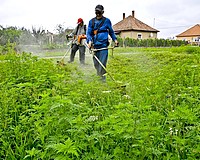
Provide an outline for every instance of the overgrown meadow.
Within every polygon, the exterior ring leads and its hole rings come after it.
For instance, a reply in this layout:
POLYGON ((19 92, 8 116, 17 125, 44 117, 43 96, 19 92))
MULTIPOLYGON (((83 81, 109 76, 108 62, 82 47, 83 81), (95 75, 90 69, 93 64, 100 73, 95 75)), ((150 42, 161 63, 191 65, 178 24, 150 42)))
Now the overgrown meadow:
POLYGON ((107 68, 116 81, 113 81, 107 74, 107 83, 100 82, 94 71, 93 65, 80 66, 76 63, 63 65, 57 65, 52 59, 41 59, 29 53, 16 54, 13 50, 8 54, 0 55, 0 159, 7 160, 14 160, 18 159, 31 160, 67 160, 71 159, 94 160, 139 160, 148 159, 177 160, 181 159, 188 160, 200 159, 200 47, 179 47, 177 48, 115 48, 113 57, 110 54, 107 68), (126 87, 121 87, 121 85, 126 85, 126 87))

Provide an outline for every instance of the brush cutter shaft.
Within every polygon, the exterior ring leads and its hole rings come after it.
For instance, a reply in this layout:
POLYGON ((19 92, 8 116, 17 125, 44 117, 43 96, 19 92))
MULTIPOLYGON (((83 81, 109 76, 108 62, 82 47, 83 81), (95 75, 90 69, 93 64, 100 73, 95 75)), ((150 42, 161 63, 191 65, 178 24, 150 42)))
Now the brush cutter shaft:
POLYGON ((115 80, 107 70, 106 68, 102 63, 96 56, 96 55, 93 54, 93 56, 98 62, 106 72, 107 74, 108 72, 108 74, 111 78, 114 82, 115 80))
POLYGON ((69 51, 70 51, 72 42, 73 40, 72 40, 67 43, 67 47, 68 45, 69 47, 64 55, 61 59, 61 61, 65 58, 69 51))
POLYGON ((65 58, 69 51, 70 51, 71 47, 70 46, 64 55, 61 59, 62 60, 65 58))
MULTIPOLYGON (((89 48, 87 44, 88 43, 84 43, 84 44, 86 47, 87 49, 88 47, 90 54, 94 55, 93 56, 98 62, 106 72, 116 84, 116 81, 112 76, 107 70, 106 68, 102 63, 97 57, 94 53, 96 51, 107 49, 109 48, 102 48, 97 50, 97 48, 94 52, 94 49, 89 49, 89 48)), ((112 47, 112 49, 113 49, 113 48, 112 47)))

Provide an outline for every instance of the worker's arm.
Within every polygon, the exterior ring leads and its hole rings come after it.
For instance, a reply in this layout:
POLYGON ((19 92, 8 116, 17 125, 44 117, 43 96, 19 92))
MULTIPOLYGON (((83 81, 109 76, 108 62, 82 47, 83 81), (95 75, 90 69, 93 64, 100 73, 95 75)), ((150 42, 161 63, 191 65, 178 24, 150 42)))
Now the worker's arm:
POLYGON ((107 18, 108 27, 109 33, 110 36, 115 43, 115 46, 118 46, 118 43, 117 38, 112 27, 112 23, 111 23, 110 19, 107 18))
POLYGON ((92 24, 92 20, 90 20, 88 26, 88 27, 86 35, 87 39, 86 39, 88 46, 89 50, 91 48, 93 39, 93 31, 92 24))
POLYGON ((67 40, 69 38, 75 37, 73 36, 76 34, 76 30, 79 28, 77 28, 78 26, 68 35, 66 35, 67 40))

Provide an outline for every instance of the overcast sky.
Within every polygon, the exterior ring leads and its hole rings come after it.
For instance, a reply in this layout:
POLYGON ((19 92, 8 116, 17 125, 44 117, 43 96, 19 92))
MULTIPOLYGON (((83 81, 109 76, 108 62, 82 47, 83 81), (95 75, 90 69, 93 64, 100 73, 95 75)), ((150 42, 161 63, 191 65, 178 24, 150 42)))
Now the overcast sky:
POLYGON ((32 26, 36 27, 41 27, 52 32, 56 31, 55 29, 58 24, 62 24, 66 28, 74 28, 76 24, 78 18, 83 18, 85 23, 88 24, 89 20, 95 16, 94 11, 96 4, 103 4, 105 12, 104 16, 110 19, 113 25, 122 20, 124 12, 127 18, 127 16, 131 15, 133 10, 135 11, 135 17, 141 21, 154 28, 160 31, 158 34, 158 38, 164 38, 173 37, 179 34, 189 28, 197 24, 200 24, 200 0, 100 0, 102 1, 96 0, 0 0, 0 24, 4 27, 13 26, 20 27, 24 27, 30 30, 32 26))

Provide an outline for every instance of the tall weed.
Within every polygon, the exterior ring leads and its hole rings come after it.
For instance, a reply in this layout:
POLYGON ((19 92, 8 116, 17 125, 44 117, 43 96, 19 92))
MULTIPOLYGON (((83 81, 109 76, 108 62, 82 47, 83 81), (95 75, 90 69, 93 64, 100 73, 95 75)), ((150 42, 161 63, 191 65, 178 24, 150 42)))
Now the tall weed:
POLYGON ((64 66, 55 65, 51 60, 41 59, 26 53, 19 54, 13 53, 1 56, 0 75, 0 158, 7 160, 14 159, 107 159, 199 159, 200 152, 199 141, 200 90, 199 55, 195 53, 189 54, 185 52, 176 52, 172 49, 158 49, 154 48, 150 49, 143 48, 139 49, 129 49, 128 53, 121 53, 118 48, 119 53, 114 54, 114 57, 109 57, 108 68, 116 80, 126 84, 126 89, 124 93, 108 76, 106 84, 102 84, 94 75, 88 75, 91 77, 85 78, 88 74, 82 73, 75 64, 67 64, 64 66))

